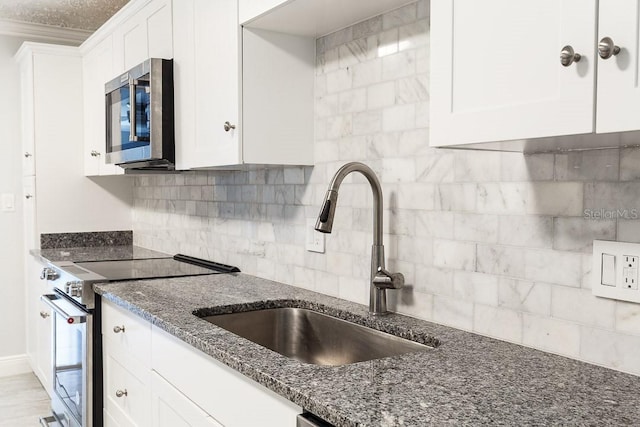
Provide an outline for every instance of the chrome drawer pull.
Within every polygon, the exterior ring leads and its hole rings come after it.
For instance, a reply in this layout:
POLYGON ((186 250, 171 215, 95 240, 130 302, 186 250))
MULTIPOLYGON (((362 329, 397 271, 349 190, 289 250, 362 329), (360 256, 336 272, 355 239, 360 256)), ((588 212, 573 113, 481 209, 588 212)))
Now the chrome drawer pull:
POLYGON ((120 332, 124 333, 125 331, 125 327, 124 325, 122 326, 114 326, 113 331, 115 333, 120 333, 120 332))
POLYGON ((117 390, 115 394, 116 396, 116 397, 120 398, 124 396, 128 396, 128 393, 126 389, 122 390, 117 390))

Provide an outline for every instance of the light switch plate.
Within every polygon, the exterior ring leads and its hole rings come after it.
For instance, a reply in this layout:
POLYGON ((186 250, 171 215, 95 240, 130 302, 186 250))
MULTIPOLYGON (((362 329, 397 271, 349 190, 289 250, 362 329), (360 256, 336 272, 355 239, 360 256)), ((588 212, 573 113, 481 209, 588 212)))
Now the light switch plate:
POLYGON ((325 237, 324 233, 319 232, 315 230, 316 219, 308 218, 306 222, 306 250, 312 252, 325 253, 325 237))
POLYGON ((623 242, 593 240, 592 292, 595 296, 633 302, 640 302, 640 291, 638 285, 638 260, 640 256, 640 244, 623 242))
POLYGON ((2 211, 5 212, 14 212, 15 210, 15 197, 13 193, 3 193, 0 198, 1 199, 1 203, 2 211))

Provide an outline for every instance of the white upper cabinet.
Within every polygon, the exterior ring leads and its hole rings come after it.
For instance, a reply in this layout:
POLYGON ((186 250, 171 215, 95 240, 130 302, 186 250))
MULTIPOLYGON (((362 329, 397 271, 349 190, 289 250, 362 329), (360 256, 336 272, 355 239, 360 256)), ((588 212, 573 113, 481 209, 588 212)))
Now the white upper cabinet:
POLYGON ((105 162, 105 141, 106 137, 105 118, 105 93, 104 84, 113 77, 113 38, 110 34, 82 57, 83 68, 84 132, 84 145, 83 156, 86 176, 109 175, 123 174, 123 169, 105 162))
POLYGON ((213 168, 233 168, 245 164, 282 165, 313 165, 313 149, 314 123, 313 119, 315 54, 315 42, 313 38, 287 35, 270 31, 242 30, 238 23, 238 0, 185 0, 174 2, 173 13, 175 120, 176 140, 176 169, 213 168))
POLYGON ((176 135, 176 169, 186 169, 238 164, 242 162, 239 138, 239 33, 237 22, 237 0, 182 0, 174 2, 173 15, 174 68, 175 129, 176 135))
POLYGON ((614 138, 603 138, 596 134, 640 130, 640 88, 639 84, 640 6, 637 0, 550 0, 438 0, 431 4, 431 125, 430 145, 441 147, 462 145, 491 149, 532 152, 560 149, 587 149, 619 146, 614 138), (582 138, 564 139, 555 137, 588 133, 582 138))
POLYGON ((114 33, 114 43, 115 75, 134 67, 149 58, 160 58, 169 59, 173 58, 172 33, 171 0, 152 0, 139 11, 131 16, 118 26, 114 33))
POLYGON ((636 0, 599 0, 598 32, 599 52, 597 70, 598 68, 596 131, 599 133, 636 130, 640 129, 640 89, 638 76, 640 72, 639 54, 640 46, 639 33, 640 11, 640 3, 636 0))
POLYGON ((32 145, 35 159, 33 179, 26 180, 26 196, 30 194, 29 222, 25 234, 33 244, 28 249, 37 247, 40 233, 126 230, 131 228, 132 187, 129 179, 93 181, 85 178, 84 152, 83 61, 78 48, 45 44, 25 42, 16 55, 21 71, 23 127, 29 130, 23 137, 25 146, 32 145))
MULTIPOLYGON (((238 0, 132 0, 81 46, 85 78, 85 167, 87 175, 105 175, 118 173, 120 168, 104 165, 104 83, 149 58, 173 59, 175 116, 176 168, 182 170, 205 168, 234 168, 246 164, 277 165, 313 165, 315 38, 281 34, 276 31, 261 31, 243 32, 238 19, 238 0)), ((256 13, 277 5, 276 0, 250 8, 256 13)))
POLYGON ((592 132, 594 103, 596 6, 595 0, 438 0, 431 3, 431 145, 440 146, 585 133, 592 132), (560 56, 565 45, 581 56, 580 61, 562 66, 560 56))
POLYGON ((171 0, 139 0, 128 5, 81 46, 83 69, 84 133, 84 144, 83 157, 86 176, 120 175, 124 173, 123 169, 116 165, 106 163, 105 149, 106 141, 105 114, 105 84, 120 74, 151 57, 171 59, 173 55, 173 47, 171 26, 172 20, 171 0))

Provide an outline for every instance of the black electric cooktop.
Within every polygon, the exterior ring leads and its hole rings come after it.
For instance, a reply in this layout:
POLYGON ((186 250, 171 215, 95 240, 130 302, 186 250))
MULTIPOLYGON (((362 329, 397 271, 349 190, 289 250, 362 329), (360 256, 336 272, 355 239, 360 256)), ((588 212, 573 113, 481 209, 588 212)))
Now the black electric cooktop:
POLYGON ((181 255, 177 255, 172 258, 161 258, 107 261, 81 262, 73 264, 79 267, 101 276, 108 281, 135 280, 157 278, 165 278, 239 272, 240 270, 235 267, 181 255))

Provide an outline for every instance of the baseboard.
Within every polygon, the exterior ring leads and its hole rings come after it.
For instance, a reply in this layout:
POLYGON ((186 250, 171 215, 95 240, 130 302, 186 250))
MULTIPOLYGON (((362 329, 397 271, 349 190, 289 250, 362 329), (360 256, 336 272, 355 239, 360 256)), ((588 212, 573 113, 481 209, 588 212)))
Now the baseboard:
POLYGON ((9 376, 22 374, 32 372, 28 357, 25 353, 21 355, 10 356, 4 357, 0 357, 0 378, 9 376))

